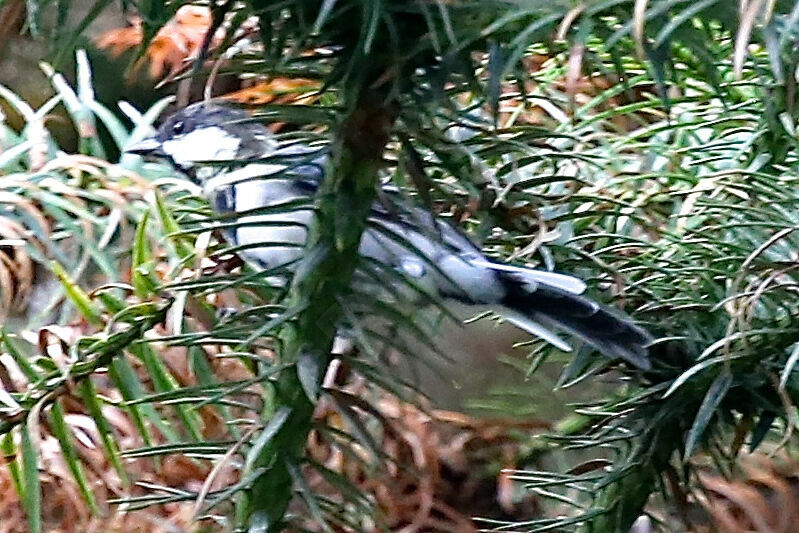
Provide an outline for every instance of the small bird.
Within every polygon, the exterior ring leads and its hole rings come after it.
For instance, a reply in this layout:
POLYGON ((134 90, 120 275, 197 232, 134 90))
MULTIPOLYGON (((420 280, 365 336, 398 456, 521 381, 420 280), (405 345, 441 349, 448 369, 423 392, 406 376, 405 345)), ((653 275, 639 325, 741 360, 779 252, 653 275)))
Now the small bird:
MULTIPOLYGON (((395 274, 394 284, 387 284, 397 293, 409 285, 441 302, 474 310, 473 315, 487 309, 522 329, 567 352, 572 347, 556 333, 562 331, 575 336, 610 358, 621 358, 638 368, 649 369, 648 347, 653 338, 631 319, 584 296, 586 284, 573 276, 511 265, 489 259, 465 234, 384 186, 372 208, 359 248, 362 264, 352 283, 368 293, 367 285, 375 283, 374 266, 395 274)), ((175 168, 202 188, 216 213, 236 217, 236 226, 223 234, 253 268, 285 273, 291 271, 301 259, 313 215, 311 201, 323 178, 327 159, 324 148, 281 142, 263 125, 229 104, 202 102, 188 106, 164 120, 155 135, 126 148, 127 153, 169 160, 175 168)))

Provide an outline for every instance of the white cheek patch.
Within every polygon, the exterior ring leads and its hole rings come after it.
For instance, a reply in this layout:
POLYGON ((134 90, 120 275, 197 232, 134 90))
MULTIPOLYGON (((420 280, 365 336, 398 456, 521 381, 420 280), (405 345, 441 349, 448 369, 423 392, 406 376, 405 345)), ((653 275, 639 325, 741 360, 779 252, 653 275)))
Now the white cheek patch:
POLYGON ((178 136, 163 143, 162 148, 177 164, 186 166, 199 161, 222 161, 235 159, 240 143, 239 139, 230 135, 220 127, 207 127, 195 130, 183 135, 178 136))

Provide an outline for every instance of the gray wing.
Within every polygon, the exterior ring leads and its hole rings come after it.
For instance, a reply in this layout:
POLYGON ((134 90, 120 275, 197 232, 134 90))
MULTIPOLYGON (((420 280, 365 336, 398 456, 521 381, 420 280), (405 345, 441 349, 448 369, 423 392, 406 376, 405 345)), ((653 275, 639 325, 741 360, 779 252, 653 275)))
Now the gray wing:
POLYGON ((373 205, 368 227, 364 234, 359 251, 361 256, 398 271, 418 285, 439 297, 449 297, 468 303, 488 304, 497 302, 502 296, 504 291, 496 272, 487 266, 488 262, 478 247, 462 233, 452 226, 440 220, 432 213, 420 208, 409 206, 397 194, 388 194, 373 205))

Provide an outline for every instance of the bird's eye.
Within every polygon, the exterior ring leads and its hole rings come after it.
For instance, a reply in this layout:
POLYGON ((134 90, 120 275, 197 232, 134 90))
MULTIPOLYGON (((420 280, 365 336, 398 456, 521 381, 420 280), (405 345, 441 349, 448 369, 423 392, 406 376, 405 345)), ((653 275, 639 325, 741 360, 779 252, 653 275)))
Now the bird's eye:
POLYGON ((178 135, 184 132, 185 128, 185 122, 183 121, 177 121, 173 124, 172 129, 172 133, 176 135, 178 135))

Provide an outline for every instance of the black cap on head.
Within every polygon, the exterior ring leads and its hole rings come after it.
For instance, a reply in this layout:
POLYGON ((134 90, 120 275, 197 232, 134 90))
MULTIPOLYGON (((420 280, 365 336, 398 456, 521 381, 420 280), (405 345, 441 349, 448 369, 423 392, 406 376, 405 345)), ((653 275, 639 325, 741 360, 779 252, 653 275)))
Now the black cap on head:
POLYGON ((171 115, 159 126, 155 135, 128 147, 125 152, 144 156, 170 158, 176 165, 185 170, 189 162, 215 159, 213 150, 214 146, 205 146, 192 142, 190 147, 182 147, 180 156, 169 150, 170 142, 190 138, 191 134, 200 130, 213 131, 221 143, 226 139, 236 138, 234 153, 228 154, 228 159, 245 160, 261 157, 268 153, 273 144, 271 132, 260 123, 253 120, 242 110, 226 103, 208 101, 193 104, 171 115), (186 148, 194 150, 190 158, 186 156, 186 148))

